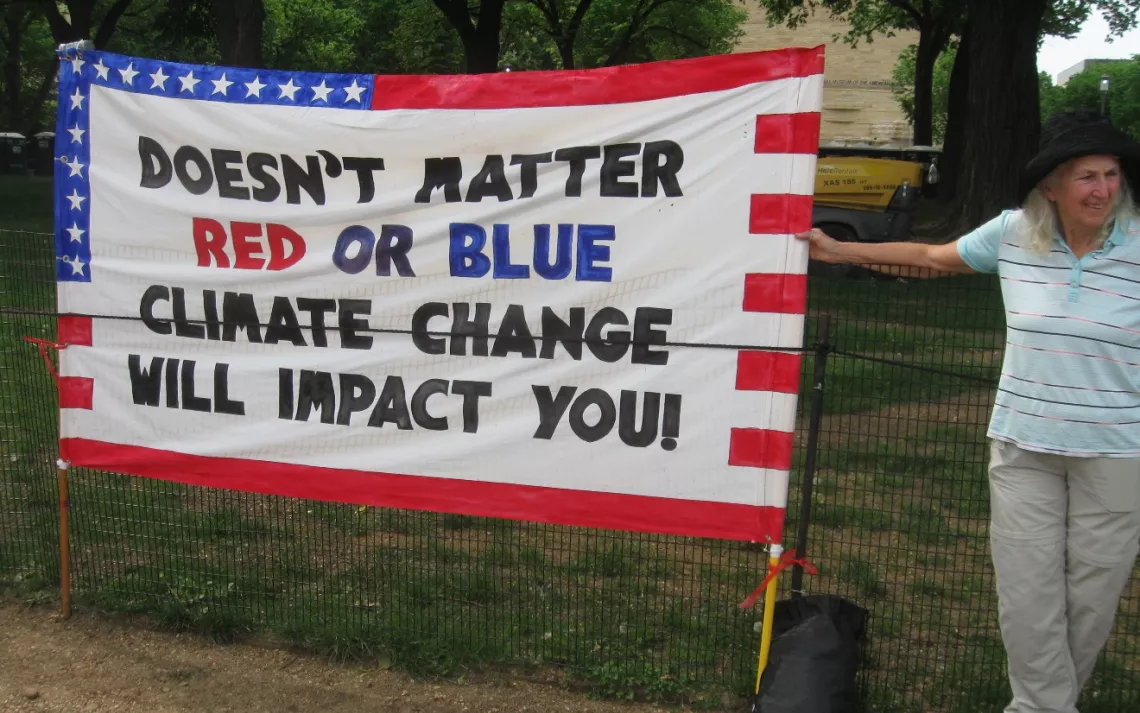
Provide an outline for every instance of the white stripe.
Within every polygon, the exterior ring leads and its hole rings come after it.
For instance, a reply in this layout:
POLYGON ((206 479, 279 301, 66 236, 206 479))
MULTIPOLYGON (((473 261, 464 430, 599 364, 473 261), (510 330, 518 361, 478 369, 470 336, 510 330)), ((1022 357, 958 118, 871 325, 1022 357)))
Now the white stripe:
POLYGON ((754 154, 749 155, 747 173, 749 177, 746 186, 752 194, 776 194, 787 193, 795 195, 814 195, 817 158, 815 154, 754 154))
POLYGON ((734 391, 725 401, 726 421, 736 428, 758 428, 786 432, 795 432, 797 395, 768 391, 734 391))

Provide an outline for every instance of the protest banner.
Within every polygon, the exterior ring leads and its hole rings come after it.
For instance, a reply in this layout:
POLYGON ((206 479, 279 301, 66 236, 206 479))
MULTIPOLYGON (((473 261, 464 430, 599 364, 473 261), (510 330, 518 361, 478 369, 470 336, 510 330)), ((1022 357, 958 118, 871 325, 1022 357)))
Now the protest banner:
POLYGON ((822 47, 568 72, 517 72, 475 76, 370 76, 258 70, 173 63, 93 51, 63 53, 55 178, 62 458, 74 465, 213 487, 317 499, 623 529, 751 540, 780 539, 791 466, 806 292, 806 249, 790 234, 810 227, 823 76, 822 47))

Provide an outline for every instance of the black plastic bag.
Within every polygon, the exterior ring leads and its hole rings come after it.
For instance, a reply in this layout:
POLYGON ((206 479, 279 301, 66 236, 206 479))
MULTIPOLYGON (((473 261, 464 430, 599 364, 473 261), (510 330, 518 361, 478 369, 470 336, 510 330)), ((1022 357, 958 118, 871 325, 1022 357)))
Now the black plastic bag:
POLYGON ((849 601, 830 595, 813 595, 777 602, 774 614, 773 638, 768 663, 762 675, 759 691, 753 703, 752 713, 855 713, 859 707, 856 678, 861 661, 868 611, 849 601))

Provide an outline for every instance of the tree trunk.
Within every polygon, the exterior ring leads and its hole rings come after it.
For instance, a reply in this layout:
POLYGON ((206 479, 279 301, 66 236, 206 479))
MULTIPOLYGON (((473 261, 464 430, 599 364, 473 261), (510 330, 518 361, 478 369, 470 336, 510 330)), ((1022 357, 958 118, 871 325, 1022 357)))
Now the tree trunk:
POLYGON ((970 0, 970 17, 986 19, 972 24, 970 30, 968 104, 964 128, 964 142, 957 185, 957 215, 966 228, 971 228, 1017 204, 1019 179, 1024 166, 1037 150, 1040 126, 1038 81, 1036 58, 1040 27, 1049 0, 970 0))
POLYGON ((21 71, 24 9, 12 6, 4 14, 6 56, 4 62, 3 72, 5 85, 4 102, 0 109, 0 117, 15 126, 23 120, 21 71))
POLYGON ((263 66, 262 53, 262 41, 265 12, 262 0, 212 0, 211 5, 217 28, 219 48, 224 63, 230 66, 241 67, 259 68, 263 66))
POLYGON ((500 48, 500 42, 497 33, 493 38, 477 31, 463 38, 465 58, 465 72, 471 74, 492 73, 498 71, 500 48))
POLYGON ((947 43, 942 32, 927 26, 920 29, 920 34, 916 57, 914 83, 913 144, 923 146, 933 145, 933 130, 932 126, 933 112, 932 100, 933 88, 933 75, 935 62, 947 43))
POLYGON ((505 0, 482 0, 479 6, 477 22, 475 26, 473 52, 467 56, 467 71, 472 74, 498 72, 501 45, 500 38, 505 0))
POLYGON ((577 36, 584 18, 594 0, 578 0, 578 4, 573 14, 563 30, 561 30, 560 38, 557 42, 564 69, 574 69, 576 65, 574 50, 577 36))
POLYGON ((574 36, 568 37, 564 36, 556 40, 556 44, 559 52, 563 70, 569 70, 575 69, 574 44, 574 36))
POLYGON ((969 49, 971 32, 968 24, 963 28, 951 74, 948 95, 947 124, 942 153, 938 166, 940 175, 938 194, 940 201, 948 202, 956 196, 961 154, 964 142, 964 134, 969 86, 969 49))
POLYGON ((482 0, 477 13, 477 18, 473 18, 465 0, 432 0, 460 36, 464 48, 465 60, 465 72, 473 74, 498 72, 500 50, 500 37, 503 11, 505 0, 482 0))
POLYGON ((64 18, 60 11, 59 6, 54 0, 40 0, 39 5, 42 9, 49 23, 54 41, 58 44, 70 43, 82 40, 93 40, 92 25, 92 20, 94 0, 75 0, 67 4, 68 18, 64 18))

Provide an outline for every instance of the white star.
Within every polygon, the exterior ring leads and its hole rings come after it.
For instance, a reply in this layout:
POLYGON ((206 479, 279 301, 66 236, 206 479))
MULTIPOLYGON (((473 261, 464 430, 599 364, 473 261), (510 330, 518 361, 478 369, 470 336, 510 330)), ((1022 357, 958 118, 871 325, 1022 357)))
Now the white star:
POLYGON ((82 65, 86 63, 85 60, 81 59, 80 57, 76 56, 70 60, 73 70, 73 72, 78 73, 82 65))
POLYGON ((65 256, 64 261, 72 268, 72 275, 84 275, 84 267, 87 264, 77 257, 72 260, 65 256))
POLYGON ((361 102, 361 94, 367 88, 358 85, 356 79, 354 79, 352 85, 345 88, 346 96, 345 103, 352 101, 361 102))
POLYGON ((152 81, 151 89, 158 88, 165 91, 165 82, 170 78, 164 74, 161 65, 154 74, 149 75, 152 81))
POLYGON ((260 82, 259 76, 255 76, 254 82, 245 83, 247 90, 247 97, 255 97, 260 98, 260 92, 266 85, 260 82))
POLYGON ((72 109, 82 110, 82 104, 85 98, 79 91, 78 86, 72 96, 70 97, 71 105, 72 109))
POLYGON ((66 197, 71 203, 70 210, 81 210, 82 202, 87 198, 84 196, 80 196, 75 188, 72 193, 72 194, 66 197))
POLYGON ((214 88, 211 94, 215 94, 219 93, 226 95, 229 87, 234 83, 227 80, 224 72, 219 80, 211 80, 214 86, 214 88))
POLYGON ((110 68, 104 65, 101 59, 93 66, 97 73, 97 77, 102 80, 107 81, 110 68))
POLYGON ((65 231, 70 234, 69 240, 73 242, 81 242, 82 237, 86 231, 78 228, 77 223, 73 222, 73 226, 65 231))
POLYGON ((77 143, 82 143, 82 137, 86 130, 80 129, 77 122, 75 127, 66 130, 71 134, 72 138, 72 142, 77 143))
POLYGON ((133 86, 133 78, 139 74, 139 72, 133 69, 133 62, 128 64, 128 68, 118 70, 121 76, 122 82, 127 85, 133 86))
POLYGON ((181 91, 185 91, 193 94, 196 86, 201 80, 195 78, 191 70, 187 75, 178 78, 181 84, 181 91))
POLYGON ((312 87, 314 94, 314 101, 322 100, 323 101, 328 102, 328 96, 334 88, 327 87, 325 80, 323 80, 319 86, 312 87))
POLYGON ((78 157, 75 157, 72 162, 67 162, 65 158, 64 162, 69 168, 71 172, 69 177, 82 176, 82 170, 85 165, 79 162, 78 157))
POLYGON ((281 93, 281 98, 286 98, 291 101, 294 101, 294 94, 301 88, 293 83, 291 76, 288 83, 283 85, 278 85, 281 93))

